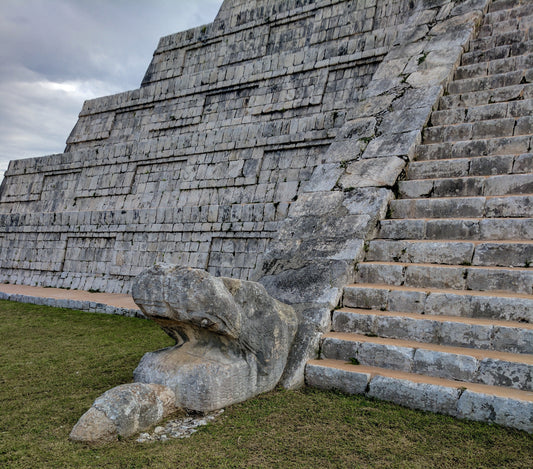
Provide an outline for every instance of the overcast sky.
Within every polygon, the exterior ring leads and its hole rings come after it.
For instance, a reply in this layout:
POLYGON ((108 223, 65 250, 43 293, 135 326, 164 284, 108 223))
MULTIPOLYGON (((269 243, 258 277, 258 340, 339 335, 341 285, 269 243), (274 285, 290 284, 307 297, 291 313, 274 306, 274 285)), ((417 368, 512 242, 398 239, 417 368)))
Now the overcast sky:
POLYGON ((0 0, 0 182, 10 160, 63 152, 66 140, 76 121, 84 100, 128 90, 139 87, 160 37, 212 22, 223 0, 0 0))

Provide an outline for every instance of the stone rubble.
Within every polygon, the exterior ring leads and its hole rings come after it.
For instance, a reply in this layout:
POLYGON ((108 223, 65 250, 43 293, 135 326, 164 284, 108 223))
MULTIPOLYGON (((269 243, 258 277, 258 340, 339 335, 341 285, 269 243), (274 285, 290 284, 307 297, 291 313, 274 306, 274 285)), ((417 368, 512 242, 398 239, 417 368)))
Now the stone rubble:
POLYGON ((171 439, 179 439, 188 438, 196 432, 203 426, 205 426, 214 421, 224 412, 224 408, 217 411, 206 413, 194 413, 186 417, 171 420, 166 422, 164 426, 158 426, 153 429, 153 432, 145 432, 140 434, 136 441, 139 443, 146 443, 158 441, 162 442, 171 439))

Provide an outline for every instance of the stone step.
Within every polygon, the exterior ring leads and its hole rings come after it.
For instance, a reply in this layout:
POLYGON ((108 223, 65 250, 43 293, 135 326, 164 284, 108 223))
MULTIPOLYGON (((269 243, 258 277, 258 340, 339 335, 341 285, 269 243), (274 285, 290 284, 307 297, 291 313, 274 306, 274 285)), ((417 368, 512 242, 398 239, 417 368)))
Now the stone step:
POLYGON ((458 291, 450 289, 442 289, 420 288, 372 284, 358 284, 344 287, 343 306, 352 308, 415 313, 421 314, 479 318, 487 318, 529 323, 533 322, 533 295, 467 291, 458 291))
POLYGON ((455 381, 374 367, 357 366, 336 360, 311 360, 306 366, 306 384, 316 388, 337 390, 349 394, 363 394, 369 397, 388 401, 414 409, 444 414, 459 418, 494 423, 533 433, 533 393, 506 387, 489 386, 455 381))
POLYGON ((474 218, 491 217, 500 218, 506 217, 515 218, 533 218, 533 195, 527 195, 492 196, 480 197, 450 197, 434 198, 400 199, 391 201, 390 206, 391 218, 474 218))
POLYGON ((528 240, 533 238, 533 218, 488 218, 424 219, 408 219, 389 219, 381 221, 378 238, 399 240, 403 239, 432 240, 446 239, 455 240, 498 240, 515 238, 528 240))
MULTIPOLYGON (((533 40, 533 32, 527 31, 529 30, 520 29, 520 23, 515 19, 502 22, 495 27, 493 26, 493 30, 491 35, 482 35, 470 42, 470 51, 475 51, 486 52, 496 47, 519 44, 523 41, 529 41, 533 40)), ((523 19, 527 21, 527 17, 523 19)))
POLYGON ((530 2, 526 1, 521 3, 514 1, 514 5, 510 8, 503 9, 496 11, 490 11, 486 14, 481 28, 479 34, 480 37, 482 37, 496 33, 511 30, 513 21, 516 24, 523 23, 525 19, 533 14, 533 9, 530 2))
POLYGON ((366 366, 372 366, 459 381, 498 386, 504 386, 526 391, 533 391, 533 355, 445 346, 434 344, 421 343, 410 340, 391 339, 378 337, 368 337, 358 334, 332 332, 324 334, 321 349, 321 358, 347 361, 366 366))
POLYGON ((392 240, 374 239, 367 244, 366 262, 397 262, 429 264, 457 265, 485 267, 509 267, 528 268, 533 265, 533 240, 503 240, 485 241, 463 240, 392 240))
POLYGON ((533 40, 525 40, 518 43, 503 45, 486 50, 479 50, 475 49, 463 54, 461 61, 462 65, 468 65, 480 62, 484 62, 516 56, 524 55, 533 52, 533 40))
POLYGON ((533 116, 525 116, 517 119, 513 118, 509 118, 485 120, 469 123, 464 123, 451 125, 427 127, 423 133, 423 140, 425 144, 449 142, 466 141, 483 138, 487 136, 491 136, 491 138, 516 136, 523 135, 529 135, 533 133, 533 116))
POLYGON ((462 197, 493 196, 527 194, 533 194, 533 173, 516 174, 489 176, 476 176, 445 178, 421 179, 413 179, 399 182, 398 187, 398 197, 405 198, 443 197, 456 196, 462 197))
POLYGON ((443 96, 439 101, 439 110, 450 109, 459 107, 461 108, 485 105, 493 103, 506 102, 523 99, 529 99, 533 98, 533 84, 529 83, 524 83, 515 85, 486 90, 475 91, 459 94, 451 94, 443 96))
POLYGON ((418 161, 414 161, 409 164, 407 168, 406 176, 408 180, 417 179, 428 179, 437 177, 446 178, 451 178, 471 176, 478 176, 501 175, 533 173, 533 154, 531 153, 516 155, 508 155, 486 156, 467 158, 461 158, 434 160, 418 161))
MULTIPOLYGON (((493 0, 489 6, 489 13, 486 15, 491 15, 495 12, 501 13, 507 17, 515 10, 520 9, 520 2, 515 0, 493 0)), ((526 6, 528 2, 524 2, 526 6)))
POLYGON ((484 266, 448 265, 414 262, 402 262, 371 261, 358 263, 357 268, 356 283, 373 283, 402 286, 439 288, 463 290, 490 291, 500 291, 533 294, 533 268, 529 268, 484 266))
POLYGON ((460 80, 456 79, 449 83, 447 90, 448 94, 462 94, 486 90, 490 90, 517 85, 531 77, 533 71, 529 69, 527 70, 519 70, 483 77, 469 78, 460 80))
POLYGON ((485 156, 520 155, 528 153, 531 147, 532 140, 531 136, 526 135, 500 138, 475 139, 468 141, 453 142, 426 144, 418 145, 416 149, 416 160, 423 161, 445 159, 470 158, 485 156))
POLYGON ((527 324, 509 321, 503 321, 469 318, 460 318, 449 316, 431 316, 412 313, 390 312, 344 308, 333 312, 332 328, 334 332, 354 333, 372 337, 378 336, 385 338, 401 339, 457 347, 474 348, 514 353, 533 354, 533 324, 527 324))
POLYGON ((459 124, 469 124, 479 123, 482 121, 491 121, 503 119, 519 119, 525 117, 530 117, 533 112, 533 99, 527 99, 516 101, 495 103, 478 106, 472 106, 468 108, 456 108, 434 111, 431 116, 431 126, 426 129, 439 128, 441 131, 446 130, 440 126, 449 126, 459 124))
POLYGON ((521 69, 533 68, 533 54, 524 54, 524 55, 493 60, 486 62, 479 62, 468 65, 463 65, 457 68, 455 75, 455 79, 463 79, 481 77, 514 71, 521 69))

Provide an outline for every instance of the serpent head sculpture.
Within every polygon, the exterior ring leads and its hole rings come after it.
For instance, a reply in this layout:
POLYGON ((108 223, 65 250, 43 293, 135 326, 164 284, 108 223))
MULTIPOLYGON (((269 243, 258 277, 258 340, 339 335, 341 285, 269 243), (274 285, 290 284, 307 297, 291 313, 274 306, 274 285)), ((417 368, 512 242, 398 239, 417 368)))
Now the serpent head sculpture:
POLYGON ((265 289, 258 283, 225 278, 217 278, 202 270, 168 265, 158 265, 137 276, 133 289, 133 297, 145 315, 161 326, 166 333, 176 340, 176 345, 144 356, 133 374, 136 382, 162 384, 171 388, 176 396, 176 406, 201 411, 214 410, 251 397, 274 388, 282 375, 297 327, 296 315, 293 309, 269 296, 265 289))

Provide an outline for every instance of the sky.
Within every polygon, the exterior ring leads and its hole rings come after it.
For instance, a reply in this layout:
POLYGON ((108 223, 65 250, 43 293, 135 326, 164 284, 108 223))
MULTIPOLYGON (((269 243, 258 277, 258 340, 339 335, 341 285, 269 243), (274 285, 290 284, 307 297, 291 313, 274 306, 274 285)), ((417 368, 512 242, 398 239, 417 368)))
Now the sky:
POLYGON ((0 182, 10 160, 64 152, 66 140, 75 124, 84 100, 138 88, 151 59, 160 37, 212 22, 222 4, 222 0, 0 0, 0 182))

